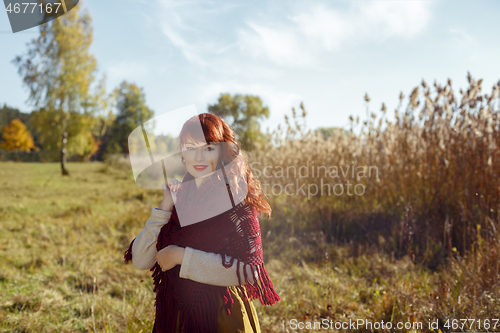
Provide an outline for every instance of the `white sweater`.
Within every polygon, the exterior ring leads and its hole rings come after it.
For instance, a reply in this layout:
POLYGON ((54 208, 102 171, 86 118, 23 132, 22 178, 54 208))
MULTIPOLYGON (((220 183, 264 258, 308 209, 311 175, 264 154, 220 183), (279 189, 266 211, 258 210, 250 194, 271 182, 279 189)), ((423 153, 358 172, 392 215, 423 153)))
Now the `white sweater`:
MULTIPOLYGON (((220 286, 234 286, 239 285, 236 270, 239 264, 241 281, 244 283, 243 263, 237 260, 234 263, 229 269, 222 265, 222 256, 219 254, 206 252, 188 247, 186 247, 179 275, 182 278, 190 279, 202 283, 220 286)), ((137 268, 143 270, 151 269, 155 264, 157 251, 156 246, 157 240, 161 227, 170 221, 171 212, 153 208, 150 217, 146 223, 144 228, 135 239, 132 248, 132 263, 137 268)), ((251 268, 247 266, 247 275, 251 283, 254 282, 251 268)), ((231 256, 226 256, 226 260, 230 260, 231 256)), ((255 278, 259 278, 256 273, 255 278)))

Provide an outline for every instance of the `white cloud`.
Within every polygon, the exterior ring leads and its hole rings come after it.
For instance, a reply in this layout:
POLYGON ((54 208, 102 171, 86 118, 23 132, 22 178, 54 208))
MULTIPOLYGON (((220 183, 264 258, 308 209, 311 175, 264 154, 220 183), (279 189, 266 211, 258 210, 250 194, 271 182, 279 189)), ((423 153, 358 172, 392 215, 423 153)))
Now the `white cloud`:
POLYGON ((388 38, 394 36, 406 38, 413 37, 424 30, 430 18, 430 10, 431 2, 425 1, 372 1, 359 3, 355 6, 359 9, 359 18, 362 18, 366 23, 364 29, 368 36, 373 35, 384 38, 388 38))
POLYGON ((236 57, 242 61, 255 59, 268 60, 275 64, 292 67, 301 67, 321 66, 321 60, 324 55, 335 51, 346 45, 350 45, 367 40, 383 41, 391 37, 404 38, 411 38, 424 30, 429 20, 431 3, 427 1, 361 1, 349 2, 347 8, 340 8, 329 2, 302 2, 293 4, 289 7, 273 4, 263 4, 263 16, 252 11, 234 10, 242 4, 211 2, 195 2, 157 1, 159 8, 158 14, 161 30, 173 46, 181 52, 188 61, 202 67, 209 67, 227 57, 236 57))
POLYGON ((462 29, 460 28, 449 28, 448 31, 452 34, 454 42, 455 42, 460 46, 469 46, 474 43, 474 38, 468 33, 462 29))
POLYGON ((312 5, 309 1, 301 7, 295 7, 285 21, 276 20, 273 27, 255 22, 253 19, 247 22, 248 27, 239 31, 239 42, 243 51, 250 51, 254 57, 265 57, 277 64, 287 66, 308 65, 317 65, 322 54, 337 50, 348 43, 353 44, 358 41, 373 40, 383 41, 391 37, 408 38, 415 36, 424 30, 430 20, 430 3, 425 1, 362 1, 352 3, 348 9, 342 10, 333 8, 330 4, 320 3, 312 5))
POLYGON ((249 54, 255 57, 265 57, 276 63, 285 64, 291 66, 309 64, 312 60, 311 56, 306 50, 301 48, 296 34, 292 31, 284 29, 275 29, 267 27, 249 21, 248 25, 251 30, 239 30, 239 38, 240 48, 243 54, 249 54))
POLYGON ((204 65, 205 63, 202 58, 198 56, 199 50, 192 46, 193 44, 188 42, 185 37, 181 36, 181 35, 178 31, 177 27, 171 22, 167 18, 162 24, 162 31, 170 40, 172 44, 181 50, 181 51, 188 60, 204 65))
POLYGON ((322 4, 315 5, 308 10, 302 13, 293 16, 289 19, 296 24, 297 33, 304 35, 307 39, 311 39, 316 42, 319 42, 324 49, 331 50, 338 47, 343 41, 353 36, 356 28, 348 14, 344 15, 338 11, 329 8, 322 4))
POLYGON ((224 21, 219 19, 239 5, 228 3, 222 4, 217 2, 179 1, 163 1, 157 0, 159 10, 157 14, 163 34, 167 37, 173 46, 180 50, 183 55, 191 62, 204 67, 210 66, 210 62, 207 56, 215 56, 234 48, 235 44, 234 41, 228 42, 220 39, 220 35, 217 31, 219 23, 224 21))

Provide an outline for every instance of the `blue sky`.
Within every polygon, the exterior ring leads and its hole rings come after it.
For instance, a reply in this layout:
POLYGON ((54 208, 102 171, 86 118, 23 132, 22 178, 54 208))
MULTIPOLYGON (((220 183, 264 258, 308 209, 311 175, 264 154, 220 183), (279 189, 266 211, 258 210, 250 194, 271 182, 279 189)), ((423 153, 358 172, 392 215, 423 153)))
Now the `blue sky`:
MULTIPOLYGON (((80 4, 89 9, 93 17, 94 39, 92 50, 98 61, 99 73, 107 75, 108 91, 126 79, 144 88, 147 102, 157 115, 192 104, 196 105, 198 111, 205 111, 208 104, 215 103, 221 92, 259 95, 270 109, 271 117, 262 123, 264 128, 274 129, 302 100, 308 112, 307 127, 347 126, 349 115, 365 117, 366 107, 363 97, 367 91, 371 98, 370 109, 378 112, 383 101, 387 104, 391 118, 398 103, 401 90, 406 96, 424 79, 431 84, 436 80, 443 84, 451 77, 455 91, 467 87, 467 70, 476 78, 483 78, 483 89, 489 93, 493 84, 500 79, 500 45, 498 41, 500 1, 465 1, 455 0, 417 1, 365 0, 343 1, 195 1, 86 0, 80 4)), ((12 35, 6 12, 0 13, 0 102, 29 112, 32 108, 25 103, 28 94, 11 60, 26 51, 26 42, 37 36, 38 27, 12 35)))

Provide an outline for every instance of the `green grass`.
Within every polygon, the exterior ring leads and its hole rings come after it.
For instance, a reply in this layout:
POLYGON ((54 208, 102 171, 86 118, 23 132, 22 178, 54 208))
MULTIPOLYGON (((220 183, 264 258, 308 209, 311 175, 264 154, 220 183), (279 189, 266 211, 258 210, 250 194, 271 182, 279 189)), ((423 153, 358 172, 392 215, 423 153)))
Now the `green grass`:
MULTIPOLYGON (((100 163, 69 163, 70 177, 61 177, 58 163, 7 163, 0 164, 0 332, 151 332, 154 316, 154 295, 149 271, 141 271, 123 261, 123 253, 129 243, 142 229, 153 207, 157 207, 161 199, 161 190, 144 190, 135 185, 130 170, 116 168, 100 163)), ((443 322, 449 317, 500 318, 498 267, 495 263, 497 245, 479 248, 472 256, 442 264, 445 269, 432 272, 419 266, 406 257, 398 260, 376 248, 355 244, 340 246, 328 245, 319 234, 290 235, 287 231, 278 232, 272 228, 273 220, 263 219, 261 223, 267 272, 282 300, 277 305, 264 307, 254 300, 263 332, 292 332, 289 323, 292 318, 301 321, 368 319, 375 321, 426 321, 437 318, 443 322)))

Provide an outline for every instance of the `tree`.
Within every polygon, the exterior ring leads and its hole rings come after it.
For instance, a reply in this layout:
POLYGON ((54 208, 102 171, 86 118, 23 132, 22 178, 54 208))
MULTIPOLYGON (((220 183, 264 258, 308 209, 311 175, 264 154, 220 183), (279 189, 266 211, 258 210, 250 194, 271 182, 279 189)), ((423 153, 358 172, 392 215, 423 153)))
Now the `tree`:
POLYGON ((19 109, 7 106, 5 103, 4 105, 0 110, 0 127, 2 127, 8 125, 12 120, 17 119, 21 120, 23 123, 28 124, 30 116, 30 114, 21 112, 19 109))
MULTIPOLYGON (((154 113, 146 104, 145 94, 143 89, 132 83, 124 81, 114 90, 115 104, 117 114, 115 119, 109 130, 109 134, 106 139, 106 144, 105 151, 108 153, 125 153, 129 152, 128 141, 128 137, 133 130, 153 117, 154 113)), ((146 124, 149 133, 153 126, 146 124)), ((150 144, 155 143, 152 140, 150 144)))
POLYGON ((78 6, 57 19, 40 25, 40 35, 28 44, 29 49, 26 55, 16 57, 13 62, 18 66, 18 72, 23 78, 24 85, 28 87, 30 94, 27 101, 42 109, 40 116, 45 120, 40 123, 33 122, 41 136, 45 138, 41 142, 44 147, 48 146, 60 150, 61 171, 63 175, 69 175, 66 165, 66 158, 69 147, 82 151, 84 146, 90 146, 89 141, 88 129, 92 127, 88 123, 93 117, 95 99, 91 92, 91 86, 94 80, 94 73, 96 69, 96 59, 88 52, 93 38, 90 13, 86 12, 80 15, 78 6))
POLYGON ((36 149, 33 139, 29 131, 24 123, 19 119, 14 119, 6 126, 2 126, 2 138, 5 140, 0 144, 0 148, 4 149, 8 151, 25 151, 29 152, 33 149, 37 150, 36 149))
POLYGON ((168 135, 161 135, 155 136, 156 153, 162 153, 160 154, 173 153, 173 152, 177 153, 178 143, 179 145, 179 139, 167 134, 168 135))
POLYGON ((12 120, 17 119, 21 120, 27 127, 28 131, 32 134, 35 146, 39 146, 39 141, 37 135, 33 135, 34 133, 33 128, 30 123, 31 114, 22 112, 19 109, 11 107, 6 104, 0 109, 0 137, 2 137, 2 133, 1 128, 8 125, 12 120))
POLYGON ((219 116, 225 120, 233 127, 238 139, 242 144, 242 149, 253 150, 265 139, 265 135, 261 132, 259 120, 263 118, 269 118, 269 108, 263 106, 260 97, 249 95, 243 95, 237 94, 233 96, 226 94, 221 94, 217 104, 207 106, 209 112, 219 116))
POLYGON ((36 129, 42 150, 48 152, 56 152, 61 150, 61 137, 63 134, 63 130, 62 126, 58 126, 66 116, 68 118, 66 127, 67 133, 71 133, 65 147, 66 151, 69 156, 74 154, 82 156, 93 152, 93 146, 94 142, 92 134, 92 131, 96 121, 93 116, 87 113, 81 113, 74 111, 69 111, 69 115, 65 115, 64 111, 41 108, 32 112, 30 122, 32 127, 36 129))
POLYGON ((109 130, 113 123, 116 116, 109 110, 107 115, 104 114, 100 115, 96 118, 95 125, 93 131, 93 146, 92 151, 89 157, 92 160, 103 161, 103 156, 105 152, 106 142, 107 137, 109 130))

